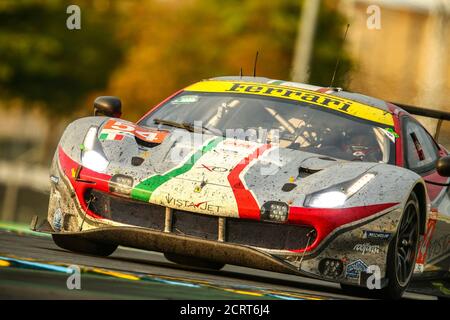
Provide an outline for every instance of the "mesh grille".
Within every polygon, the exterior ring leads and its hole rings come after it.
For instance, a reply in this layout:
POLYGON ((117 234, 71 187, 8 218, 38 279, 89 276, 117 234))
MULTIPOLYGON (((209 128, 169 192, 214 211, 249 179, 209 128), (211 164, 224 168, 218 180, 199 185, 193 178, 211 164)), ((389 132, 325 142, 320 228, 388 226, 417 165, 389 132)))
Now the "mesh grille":
MULTIPOLYGON (((273 223, 264 221, 248 220, 233 218, 226 218, 225 238, 226 242, 269 249, 288 250, 293 250, 305 248, 308 242, 308 233, 310 237, 309 245, 315 240, 316 234, 313 227, 273 223)), ((89 207, 91 211, 100 216, 117 222, 163 231, 165 222, 165 207, 124 198, 116 196, 96 190, 88 190, 85 195, 85 201, 95 196, 89 207)), ((215 241, 218 239, 218 217, 177 210, 173 210, 171 233, 215 241)))
POLYGON ((85 195, 85 201, 89 200, 91 196, 94 196, 94 200, 89 204, 89 209, 96 214, 107 219, 122 223, 158 230, 164 230, 165 218, 165 208, 157 205, 132 200, 112 195, 96 190, 89 190, 85 195))

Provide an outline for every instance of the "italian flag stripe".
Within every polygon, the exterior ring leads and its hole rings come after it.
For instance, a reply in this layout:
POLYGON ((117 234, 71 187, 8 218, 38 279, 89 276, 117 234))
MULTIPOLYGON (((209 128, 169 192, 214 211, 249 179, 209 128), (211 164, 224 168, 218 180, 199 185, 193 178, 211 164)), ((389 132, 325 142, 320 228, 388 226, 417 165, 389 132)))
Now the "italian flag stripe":
POLYGON ((101 133, 99 139, 103 141, 104 140, 121 140, 123 139, 123 135, 115 133, 101 133))
POLYGON ((150 199, 153 192, 159 187, 166 182, 177 176, 183 174, 192 169, 195 163, 206 153, 210 151, 216 147, 218 143, 224 139, 222 137, 211 140, 205 145, 190 156, 185 163, 180 166, 173 169, 161 175, 158 174, 150 177, 135 186, 131 193, 131 198, 138 200, 144 201, 148 202, 150 199))

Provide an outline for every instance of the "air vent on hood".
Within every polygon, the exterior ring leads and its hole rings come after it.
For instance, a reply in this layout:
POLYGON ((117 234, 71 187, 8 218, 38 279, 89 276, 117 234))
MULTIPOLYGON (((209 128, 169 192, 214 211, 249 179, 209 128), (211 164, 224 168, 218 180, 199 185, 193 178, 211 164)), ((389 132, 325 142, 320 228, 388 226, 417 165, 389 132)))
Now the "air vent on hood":
POLYGON ((146 141, 141 139, 136 136, 134 136, 137 143, 137 144, 148 148, 152 148, 157 146, 161 143, 155 143, 146 141))
POLYGON ((300 166, 298 170, 298 175, 300 178, 304 178, 308 176, 318 172, 324 169, 320 168, 321 169, 313 169, 308 167, 300 166))
POLYGON ((144 162, 144 158, 139 157, 135 156, 131 158, 131 164, 134 166, 139 166, 144 162))
POLYGON ((336 159, 331 158, 322 156, 320 157, 312 157, 305 160, 301 163, 298 170, 299 170, 299 177, 306 177, 329 167, 332 166, 336 159))

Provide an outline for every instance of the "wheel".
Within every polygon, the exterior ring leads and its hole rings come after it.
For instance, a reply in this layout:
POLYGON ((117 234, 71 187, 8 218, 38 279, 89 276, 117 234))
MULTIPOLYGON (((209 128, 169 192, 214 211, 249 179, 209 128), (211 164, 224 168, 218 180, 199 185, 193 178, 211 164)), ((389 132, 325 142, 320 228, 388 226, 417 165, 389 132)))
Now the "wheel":
POLYGON ((370 290, 366 288, 342 284, 341 287, 345 292, 355 295, 370 296, 375 298, 392 299, 400 299, 407 287, 414 271, 415 263, 417 254, 419 238, 419 204, 416 194, 412 193, 407 202, 396 234, 390 243, 387 255, 386 274, 388 281, 387 286, 379 290, 370 290))
POLYGON ((55 244, 61 248, 74 252, 92 255, 101 256, 109 256, 117 249, 118 245, 95 242, 77 237, 72 237, 67 235, 59 234, 52 234, 52 237, 55 244))
POLYGON ((199 258, 197 258, 171 253, 164 253, 165 258, 170 261, 181 265, 191 266, 195 267, 206 268, 215 270, 219 270, 223 268, 225 264, 199 258))

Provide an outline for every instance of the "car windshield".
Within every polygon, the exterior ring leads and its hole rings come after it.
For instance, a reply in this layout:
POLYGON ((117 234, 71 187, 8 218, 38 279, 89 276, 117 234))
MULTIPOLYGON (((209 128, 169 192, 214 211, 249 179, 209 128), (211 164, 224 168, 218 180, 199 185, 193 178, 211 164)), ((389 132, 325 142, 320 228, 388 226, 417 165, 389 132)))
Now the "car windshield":
POLYGON ((250 140, 255 137, 258 142, 277 144, 281 147, 299 150, 345 160, 375 162, 394 163, 395 133, 391 128, 384 125, 347 115, 341 112, 327 109, 309 103, 254 95, 244 95, 224 93, 182 92, 171 99, 139 122, 141 126, 170 130, 178 123, 180 128, 191 128, 196 123, 203 127, 205 133, 223 135, 227 137, 250 140))

